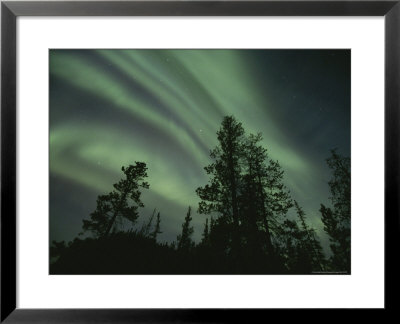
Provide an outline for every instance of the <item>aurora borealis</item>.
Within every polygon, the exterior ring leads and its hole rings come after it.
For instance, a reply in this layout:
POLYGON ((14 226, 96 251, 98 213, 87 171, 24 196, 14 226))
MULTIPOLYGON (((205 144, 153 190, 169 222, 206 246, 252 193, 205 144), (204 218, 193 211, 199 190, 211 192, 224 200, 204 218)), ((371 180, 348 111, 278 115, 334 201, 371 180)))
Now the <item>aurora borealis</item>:
MULTIPOLYGON (((199 201, 194 189, 207 183, 208 179, 203 167, 210 163, 209 150, 217 144, 216 133, 224 115, 233 115, 242 123, 247 133, 262 132, 270 157, 279 161, 285 172, 285 182, 292 195, 304 209, 309 221, 317 230, 327 251, 327 239, 323 232, 318 211, 321 203, 328 204, 330 172, 325 163, 331 149, 336 148, 342 154, 350 156, 350 50, 50 50, 50 240, 72 240, 81 230, 82 221, 95 209, 97 195, 109 192, 122 175, 121 167, 139 161, 147 162, 150 188, 143 192, 144 207, 140 213, 139 225, 156 208, 161 212, 161 241, 173 241, 179 232, 188 206, 196 210, 199 201)), ((193 217, 196 239, 200 237, 206 217, 195 213, 193 217)))

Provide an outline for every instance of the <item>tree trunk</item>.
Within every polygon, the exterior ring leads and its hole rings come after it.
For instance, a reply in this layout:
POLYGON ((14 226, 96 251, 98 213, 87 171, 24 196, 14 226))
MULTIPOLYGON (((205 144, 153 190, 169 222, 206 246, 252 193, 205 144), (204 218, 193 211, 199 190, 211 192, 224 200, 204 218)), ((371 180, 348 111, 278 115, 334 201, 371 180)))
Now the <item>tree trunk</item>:
POLYGON ((269 227, 268 218, 267 212, 265 206, 265 198, 262 186, 261 179, 260 175, 258 173, 258 184, 262 202, 262 210, 264 218, 263 216, 263 221, 265 229, 266 241, 267 250, 270 255, 274 255, 274 249, 272 243, 269 227))
POLYGON ((229 152, 228 157, 228 169, 230 181, 231 188, 232 214, 234 226, 233 241, 233 247, 235 262, 237 270, 239 270, 240 262, 240 246, 239 225, 239 221, 238 212, 236 187, 235 170, 233 160, 234 153, 233 151, 232 138, 229 138, 228 151, 229 152))
POLYGON ((109 232, 110 232, 118 214, 120 211, 122 203, 126 200, 127 192, 124 192, 118 205, 117 209, 115 210, 113 215, 110 221, 106 231, 104 235, 104 236, 108 236, 109 232))

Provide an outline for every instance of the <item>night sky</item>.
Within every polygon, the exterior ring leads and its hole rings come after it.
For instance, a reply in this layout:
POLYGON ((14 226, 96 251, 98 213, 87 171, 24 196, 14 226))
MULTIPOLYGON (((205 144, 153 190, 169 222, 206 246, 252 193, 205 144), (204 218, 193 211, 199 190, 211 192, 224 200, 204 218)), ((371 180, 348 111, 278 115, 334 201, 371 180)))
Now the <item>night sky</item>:
MULTIPOLYGON (((197 211, 199 200, 194 191, 209 181, 203 167, 210 163, 209 151, 217 144, 216 133, 224 115, 233 115, 242 123, 247 133, 262 132, 270 157, 279 161, 285 172, 285 182, 292 195, 304 209, 310 222, 317 230, 326 251, 329 244, 323 232, 319 209, 321 203, 328 204, 330 172, 324 160, 330 155, 330 149, 337 148, 339 153, 350 156, 350 50, 50 50, 50 240, 72 240, 81 231, 82 221, 96 208, 96 196, 112 191, 112 187, 122 176, 121 167, 140 161, 147 162, 150 188, 143 192, 144 207, 140 212, 139 226, 155 208, 161 212, 161 241, 172 241, 180 231, 188 206, 197 211)), ((194 239, 199 240, 207 216, 194 213, 192 222, 195 228, 194 239)))

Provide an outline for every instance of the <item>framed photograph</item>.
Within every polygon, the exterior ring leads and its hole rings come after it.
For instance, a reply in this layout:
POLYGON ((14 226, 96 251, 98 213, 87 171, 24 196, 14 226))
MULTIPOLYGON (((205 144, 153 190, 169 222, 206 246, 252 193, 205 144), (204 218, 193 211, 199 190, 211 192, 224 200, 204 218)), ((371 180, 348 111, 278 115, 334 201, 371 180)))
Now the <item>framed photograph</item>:
POLYGON ((1 322, 174 322, 233 321, 273 309, 389 309, 394 305, 389 296, 396 279, 390 263, 398 239, 399 115, 400 4, 396 1, 115 1, 59 1, 37 2, 3 1, 1 7, 1 90, 1 162, 1 322))

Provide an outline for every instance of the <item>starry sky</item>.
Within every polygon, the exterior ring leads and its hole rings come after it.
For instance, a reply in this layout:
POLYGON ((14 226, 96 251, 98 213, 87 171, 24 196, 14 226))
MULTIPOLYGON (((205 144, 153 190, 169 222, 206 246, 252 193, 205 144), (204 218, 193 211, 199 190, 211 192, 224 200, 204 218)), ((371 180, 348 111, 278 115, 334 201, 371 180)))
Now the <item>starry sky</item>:
MULTIPOLYGON (((285 172, 285 183, 292 195, 305 210, 310 224, 316 228, 326 252, 329 253, 328 240, 323 231, 318 210, 321 203, 328 204, 330 172, 324 160, 330 155, 330 149, 337 148, 339 153, 350 156, 350 50, 49 50, 50 66, 50 240, 72 240, 81 231, 82 221, 96 208, 96 196, 112 191, 112 187, 122 176, 121 167, 140 161, 147 162, 150 187, 142 196, 145 207, 140 212, 139 225, 149 217, 154 207, 161 212, 161 241, 173 241, 179 233, 189 204, 195 212, 199 201, 194 189, 206 185, 208 178, 203 168, 210 163, 209 151, 217 144, 216 133, 224 115, 233 115, 242 123, 247 133, 262 132, 270 157, 279 161, 285 172)), ((194 239, 199 241, 206 216, 193 213, 194 239)))

